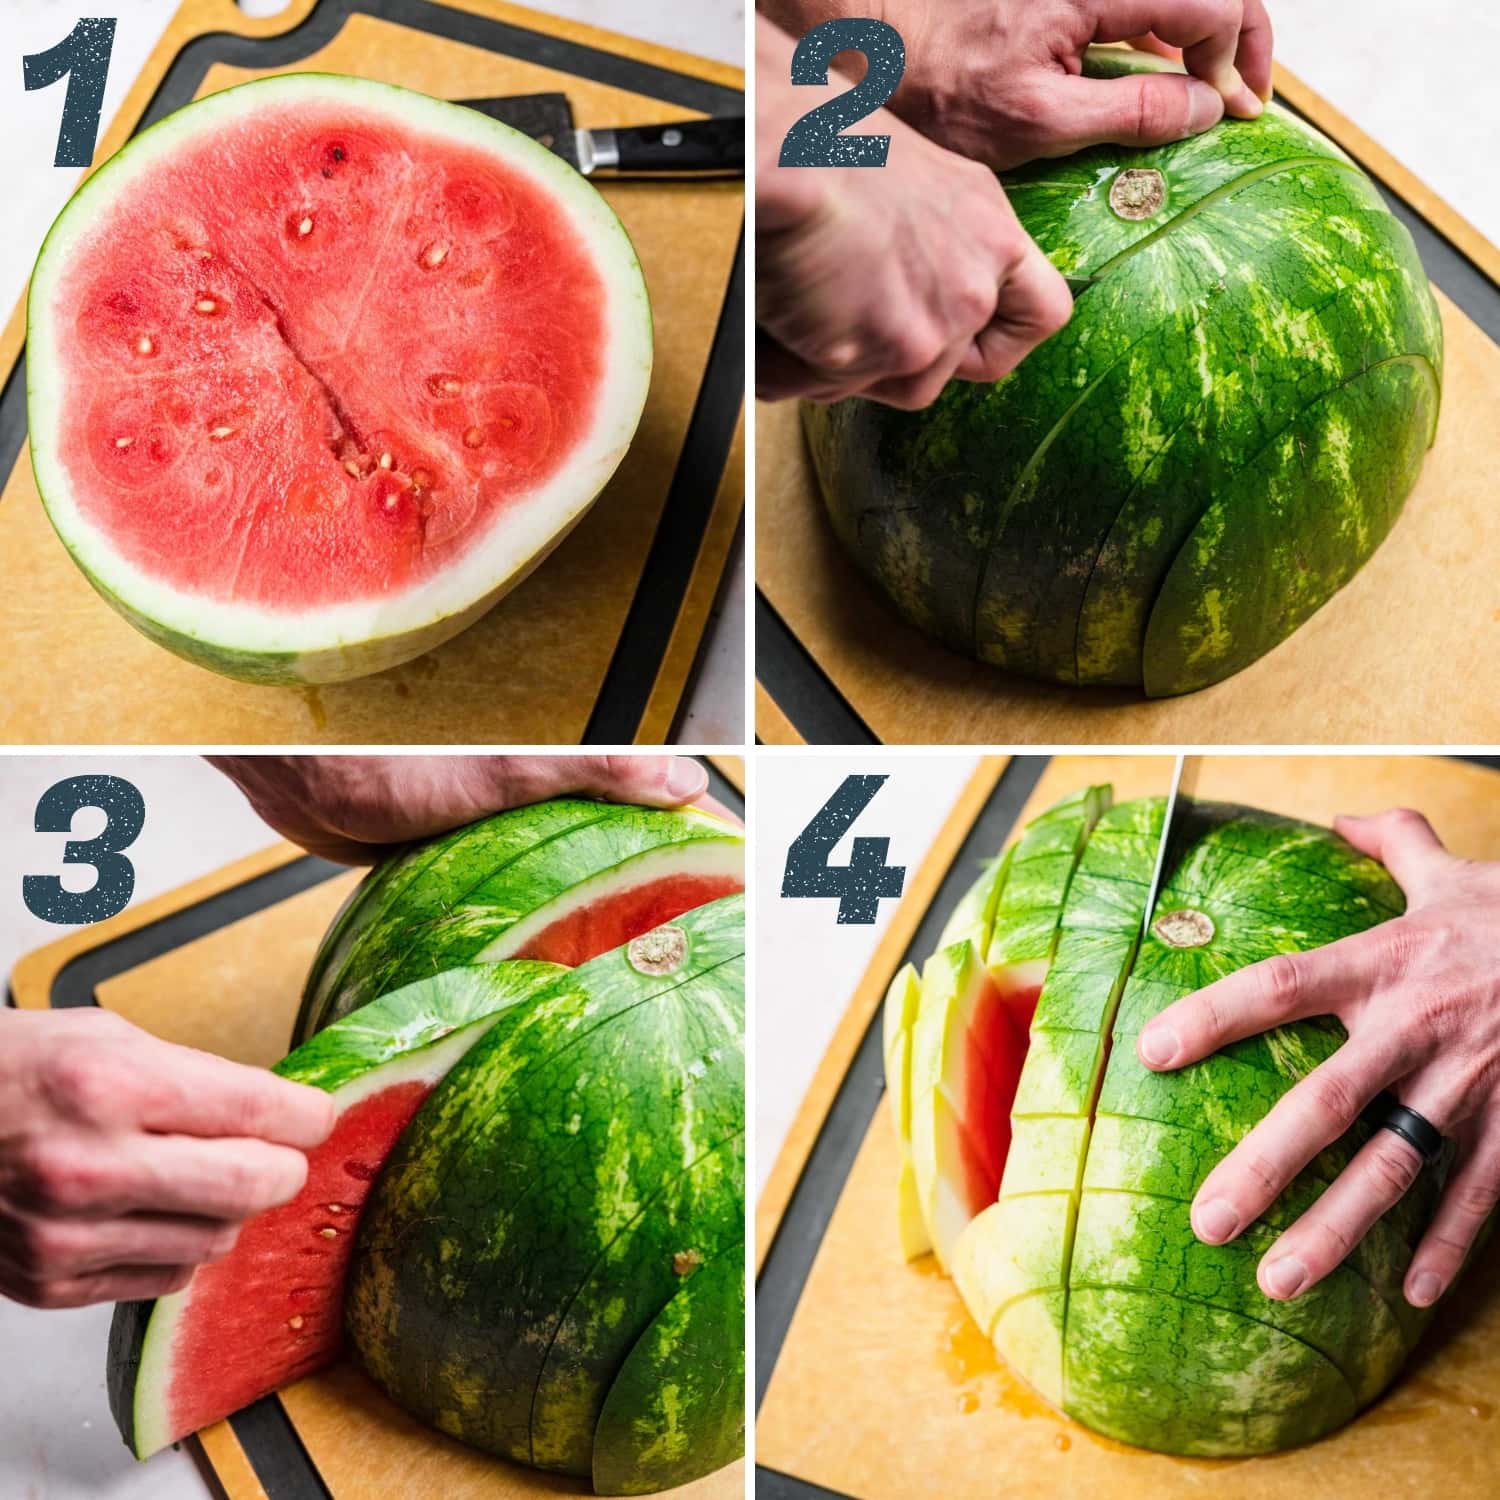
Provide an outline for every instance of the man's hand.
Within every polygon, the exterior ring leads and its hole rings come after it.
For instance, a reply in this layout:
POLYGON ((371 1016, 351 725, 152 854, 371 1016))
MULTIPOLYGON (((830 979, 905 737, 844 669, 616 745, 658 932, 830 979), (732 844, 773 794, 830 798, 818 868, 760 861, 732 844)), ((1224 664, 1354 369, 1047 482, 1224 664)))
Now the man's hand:
MULTIPOLYGON (((1262 1213, 1315 1155, 1349 1128, 1384 1087, 1458 1144, 1457 1156, 1434 1220, 1417 1249, 1405 1281, 1405 1296, 1415 1306, 1429 1306, 1447 1289, 1500 1193, 1500 865, 1464 861, 1448 854, 1424 818, 1409 810, 1338 820, 1335 826, 1354 846, 1383 862, 1408 897, 1405 916, 1306 954, 1279 956, 1246 968, 1168 1007, 1141 1032, 1136 1052, 1147 1067, 1169 1070, 1199 1060, 1229 1043, 1295 1020, 1331 1013, 1343 1023, 1349 1038, 1337 1053, 1291 1089, 1208 1176, 1195 1197, 1191 1220, 1198 1237, 1211 1245, 1230 1241, 1262 1213)), ((1410 1186, 1423 1166, 1418 1152, 1396 1133, 1380 1129, 1311 1208, 1284 1232, 1259 1265, 1258 1284, 1272 1298, 1292 1299, 1330 1273, 1410 1186)))
POLYGON ((392 845, 431 836, 501 810, 569 794, 662 807, 698 802, 727 817, 723 809, 704 796, 708 775, 690 758, 669 756, 348 756, 248 756, 208 757, 240 787, 256 812, 279 834, 317 855, 355 865, 382 859, 392 845))
POLYGON ((36 1307, 55 1308, 162 1296, 186 1285, 194 1266, 226 1256, 244 1219, 294 1198, 306 1178, 305 1150, 325 1140, 335 1120, 332 1100, 323 1092, 188 1048, 162 1042, 104 1010, 0 1014, 0 1293, 36 1307))
POLYGON ((806 94, 787 83, 792 42, 763 19, 758 19, 757 201, 757 392, 762 398, 831 401, 857 395, 912 410, 929 405, 952 377, 993 383, 1007 374, 1036 346, 1068 322, 1073 304, 1065 283, 1020 226, 997 180, 987 168, 945 151, 882 110, 861 121, 861 132, 892 136, 885 168, 780 168, 777 163, 781 141, 793 120, 810 106, 806 94))
POLYGON ((874 15, 894 26, 904 39, 907 71, 889 107, 923 134, 951 150, 1001 170, 1033 159, 1063 156, 1093 144, 1161 145, 1207 130, 1227 114, 1254 119, 1271 93, 1272 33, 1263 0, 953 0, 939 5, 917 0, 762 0, 762 9, 795 37, 834 15, 874 15), (1125 40, 1182 58, 1187 74, 1146 74, 1111 81, 1081 77, 1083 53, 1091 43, 1125 40))

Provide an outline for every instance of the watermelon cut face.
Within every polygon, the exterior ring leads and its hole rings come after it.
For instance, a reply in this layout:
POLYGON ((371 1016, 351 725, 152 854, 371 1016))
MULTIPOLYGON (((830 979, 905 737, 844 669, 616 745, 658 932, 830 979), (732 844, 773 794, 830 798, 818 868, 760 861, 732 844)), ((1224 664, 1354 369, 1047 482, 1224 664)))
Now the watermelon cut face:
MULTIPOLYGON (((1395 524, 1435 434, 1443 367, 1439 313, 1411 238, 1358 167, 1317 132, 1274 104, 1256 122, 1227 121, 1207 133, 1148 151, 1106 146, 1007 173, 1003 186, 1023 225, 1061 272, 1097 279, 1078 295, 1069 324, 994 387, 955 381, 927 411, 907 414, 861 400, 803 409, 810 450, 834 528, 860 568, 914 626, 958 651, 1027 677, 1073 685, 1123 685, 1160 697, 1197 690, 1246 667, 1286 638, 1352 578, 1395 524)), ((1095 49, 1085 67, 1094 77, 1168 66, 1137 54, 1095 49)))
MULTIPOLYGON (((971 1213, 946 1258, 970 1313, 1014 1370, 1056 1407, 1105 1435, 1160 1451, 1201 1456, 1245 1456, 1316 1439, 1354 1416, 1394 1379, 1431 1317, 1404 1301, 1404 1274, 1442 1190, 1447 1161, 1430 1170, 1328 1278, 1292 1302, 1270 1300, 1258 1288, 1255 1269, 1279 1232, 1316 1200, 1370 1135, 1363 1121, 1311 1162, 1260 1220, 1228 1246, 1205 1246, 1191 1231, 1190 1202, 1209 1171, 1290 1089, 1343 1044, 1343 1030, 1329 1018, 1279 1027, 1174 1073, 1154 1073, 1137 1062, 1134 1045, 1141 1028, 1167 1004, 1252 962, 1333 942, 1401 913, 1402 895, 1385 871, 1325 829, 1241 807, 1195 803, 1180 811, 1173 858, 1143 937, 1163 803, 1155 798, 1113 807, 1094 823, 1055 910, 1055 938, 1011 1109, 1009 1142, 997 1199, 971 1213)), ((991 940, 992 956, 1007 905, 1003 894, 991 940)), ((1007 889, 1022 866, 1017 845, 1007 889)))
POLYGON ((339 1113, 331 1137, 308 1153, 308 1178, 295 1199, 248 1222, 228 1257, 200 1268, 184 1290, 153 1302, 119 1304, 111 1333, 108 1382, 112 1409, 128 1445, 142 1458, 333 1361, 343 1346, 342 1312, 346 1277, 365 1198, 395 1142, 437 1083, 505 1009, 543 993, 563 971, 549 963, 515 963, 456 970, 387 995, 290 1054, 274 1071, 287 1078, 330 1091, 339 1113))
POLYGON ((659 810, 566 798, 501 813, 395 855, 369 873, 334 921, 311 968, 295 1035, 303 1039, 383 992, 459 965, 525 956, 574 966, 621 945, 696 906, 743 889, 744 840, 740 829, 696 809, 659 810))
POLYGON ((150 637, 207 667, 258 682, 333 681, 379 670, 421 653, 461 630, 534 566, 586 510, 626 452, 644 404, 651 366, 651 318, 644 284, 627 236, 598 192, 548 150, 479 113, 381 83, 304 73, 244 84, 185 107, 144 133, 86 181, 55 223, 34 269, 28 311, 29 421, 37 487, 57 532, 97 590, 150 637))

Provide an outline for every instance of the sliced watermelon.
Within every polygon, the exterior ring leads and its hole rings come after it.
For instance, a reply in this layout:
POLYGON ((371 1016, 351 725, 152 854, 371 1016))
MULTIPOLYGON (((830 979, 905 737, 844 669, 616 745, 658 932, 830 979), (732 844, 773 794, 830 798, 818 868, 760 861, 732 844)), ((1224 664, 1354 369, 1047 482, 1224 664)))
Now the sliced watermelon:
POLYGON ((924 969, 919 1014, 912 1034, 910 1076, 913 1175, 919 1206, 941 1266, 950 1266, 957 1238, 969 1221, 996 1199, 1011 1139, 1010 1112, 1026 1055, 1032 1015, 1051 959, 1060 911, 1084 844, 1110 799, 1109 788, 1096 787, 1064 799, 1035 818, 988 873, 989 882, 966 895, 945 931, 967 934, 939 950, 924 969))
POLYGON ((96 589, 146 635, 202 666, 257 682, 328 682, 380 670, 422 653, 469 625, 539 562, 580 517, 619 464, 637 426, 650 378, 652 333, 646 290, 629 239, 599 193, 548 149, 475 111, 368 80, 304 72, 250 82, 188 105, 141 134, 86 181, 55 222, 34 269, 27 315, 30 449, 41 499, 59 536, 96 589))
POLYGON ((390 1149, 437 1083, 508 1008, 543 993, 564 971, 552 964, 521 962, 456 970, 391 993, 328 1029, 276 1065, 278 1075, 332 1092, 339 1112, 333 1133, 309 1154, 307 1181, 293 1200, 246 1223, 231 1254, 200 1268, 185 1289, 158 1300, 117 1305, 111 1333, 107 1375, 111 1407, 127 1444, 142 1458, 332 1361, 341 1349, 344 1285, 366 1196, 390 1149))
POLYGON ((379 994, 423 976, 477 960, 530 956, 574 965, 620 945, 697 905, 743 888, 744 832, 698 809, 661 810, 572 799, 557 799, 501 813, 400 853, 373 870, 336 917, 313 963, 295 1032, 302 1039, 379 994))
POLYGON ((743 1133, 744 899, 739 894, 696 909, 668 926, 578 967, 535 1003, 507 1013, 447 1076, 398 1144, 377 1184, 359 1234, 345 1312, 350 1341, 373 1380, 412 1415, 479 1448, 527 1463, 585 1475, 591 1473, 595 1433, 616 1372, 694 1265, 734 1256, 743 1239, 743 1133))

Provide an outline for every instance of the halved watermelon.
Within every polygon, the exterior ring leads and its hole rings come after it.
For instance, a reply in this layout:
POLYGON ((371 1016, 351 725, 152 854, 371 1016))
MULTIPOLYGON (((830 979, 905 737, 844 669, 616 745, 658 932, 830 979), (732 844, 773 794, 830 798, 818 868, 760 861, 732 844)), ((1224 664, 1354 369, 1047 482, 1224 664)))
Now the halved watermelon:
POLYGON ((200 1268, 184 1290, 158 1300, 117 1305, 111 1333, 107 1375, 111 1408, 127 1443, 141 1459, 332 1361, 342 1347, 344 1286, 365 1197, 396 1140, 434 1087, 508 1007, 542 994, 565 970, 545 962, 517 962, 457 969, 387 995, 319 1034, 276 1066, 278 1075, 332 1092, 339 1114, 331 1136, 309 1153, 307 1180, 295 1199, 246 1223, 230 1256, 200 1268))
POLYGON ((571 799, 556 799, 495 815, 399 853, 372 870, 335 919, 312 965, 295 1034, 302 1039, 374 997, 421 977, 470 962, 526 956, 576 966, 695 907, 743 889, 743 830, 699 809, 654 809, 571 799))
POLYGON ((308 73, 249 82, 187 106, 143 133, 87 180, 56 221, 35 265, 27 314, 30 448, 39 493, 58 534, 96 589, 146 635, 202 666, 256 682, 328 682, 380 670, 422 653, 465 628, 529 571, 581 516, 620 462, 637 425, 649 383, 652 337, 648 296, 628 237, 600 194, 549 150, 477 112, 372 81, 308 73))

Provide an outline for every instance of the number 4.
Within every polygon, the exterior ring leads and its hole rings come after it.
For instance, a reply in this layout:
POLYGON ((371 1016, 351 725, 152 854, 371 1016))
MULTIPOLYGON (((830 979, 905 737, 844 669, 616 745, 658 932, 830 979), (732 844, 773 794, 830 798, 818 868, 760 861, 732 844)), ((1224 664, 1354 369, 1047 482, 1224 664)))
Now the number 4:
POLYGON ((849 864, 841 867, 828 865, 828 856, 887 779, 885 775, 849 775, 788 849, 782 888, 783 897, 838 897, 838 925, 870 925, 876 921, 879 898, 900 896, 904 885, 905 867, 886 865, 890 839, 882 837, 856 837, 849 864))
POLYGON ((66 76, 68 81, 54 161, 56 167, 86 167, 92 164, 115 31, 115 18, 81 18, 65 38, 47 51, 23 57, 24 88, 29 91, 46 88, 66 76))

